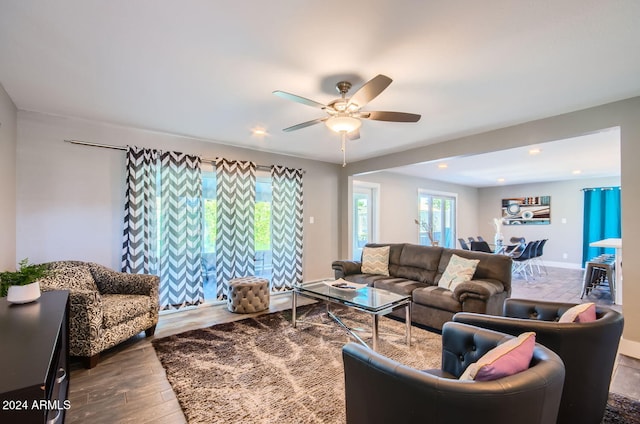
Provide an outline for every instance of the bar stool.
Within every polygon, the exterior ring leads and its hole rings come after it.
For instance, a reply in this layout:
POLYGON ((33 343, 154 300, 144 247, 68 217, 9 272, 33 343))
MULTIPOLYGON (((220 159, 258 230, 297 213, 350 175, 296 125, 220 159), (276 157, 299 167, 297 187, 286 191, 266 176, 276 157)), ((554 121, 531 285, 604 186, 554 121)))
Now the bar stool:
POLYGON ((596 287, 606 282, 609 286, 612 302, 615 303, 615 283, 614 274, 615 260, 613 255, 604 254, 592 259, 586 263, 581 296, 581 300, 586 293, 587 297, 591 291, 596 287))

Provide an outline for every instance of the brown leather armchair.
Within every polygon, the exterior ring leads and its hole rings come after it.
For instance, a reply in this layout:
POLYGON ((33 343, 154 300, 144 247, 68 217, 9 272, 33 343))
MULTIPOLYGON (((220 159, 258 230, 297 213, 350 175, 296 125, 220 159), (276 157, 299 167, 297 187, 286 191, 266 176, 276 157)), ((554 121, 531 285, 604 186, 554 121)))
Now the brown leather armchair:
POLYGON ((358 344, 350 343, 343 347, 343 358, 345 377, 346 416, 348 424, 406 423, 421 422, 433 424, 451 423, 498 424, 522 423, 527 424, 554 423, 556 419, 564 380, 564 366, 558 355, 537 343, 529 369, 508 377, 492 381, 464 381, 458 380, 468 365, 476 361, 489 350, 512 337, 505 334, 458 323, 450 322, 444 325, 442 335, 442 369, 422 371, 408 367, 358 344))
POLYGON ((608 397, 611 377, 624 322, 621 314, 609 308, 596 306, 596 321, 587 323, 558 323, 559 316, 576 304, 517 299, 511 298, 505 301, 503 316, 494 316, 470 313, 459 313, 454 316, 454 321, 473 325, 513 335, 528 331, 536 331, 536 341, 557 353, 565 364, 566 375, 561 404, 557 423, 577 424, 600 423, 603 417, 608 397))

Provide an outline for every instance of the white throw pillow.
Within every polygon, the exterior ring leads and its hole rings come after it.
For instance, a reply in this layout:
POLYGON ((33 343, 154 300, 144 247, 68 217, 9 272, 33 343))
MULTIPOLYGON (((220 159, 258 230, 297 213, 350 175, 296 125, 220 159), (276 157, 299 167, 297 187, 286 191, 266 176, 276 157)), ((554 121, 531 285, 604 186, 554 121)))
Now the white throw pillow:
POLYGON ((479 260, 475 259, 466 259, 456 255, 452 254, 449 262, 438 283, 438 286, 453 291, 458 284, 466 281, 470 281, 474 274, 479 260))
POLYGON ((388 276, 389 274, 388 266, 389 260, 389 254, 390 246, 385 246, 383 247, 364 247, 363 252, 361 269, 362 273, 383 275, 388 276))

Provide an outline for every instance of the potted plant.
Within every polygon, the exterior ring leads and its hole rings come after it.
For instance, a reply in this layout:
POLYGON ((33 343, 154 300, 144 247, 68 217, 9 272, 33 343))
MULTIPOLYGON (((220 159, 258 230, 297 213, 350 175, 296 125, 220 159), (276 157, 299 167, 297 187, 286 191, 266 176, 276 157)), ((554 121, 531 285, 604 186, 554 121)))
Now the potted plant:
POLYGON ((0 273, 0 297, 7 296, 7 300, 11 303, 27 303, 37 300, 40 296, 39 280, 47 276, 50 272, 45 265, 28 264, 28 257, 19 262, 19 266, 17 271, 6 271, 0 273))

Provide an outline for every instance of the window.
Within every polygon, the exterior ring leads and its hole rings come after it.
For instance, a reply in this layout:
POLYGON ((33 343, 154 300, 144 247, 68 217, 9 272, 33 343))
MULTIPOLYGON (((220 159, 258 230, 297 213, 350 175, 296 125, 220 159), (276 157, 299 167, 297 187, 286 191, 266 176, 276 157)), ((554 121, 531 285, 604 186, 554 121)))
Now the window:
POLYGON ((456 194, 435 193, 420 189, 419 193, 419 243, 423 245, 438 245, 449 248, 455 248, 455 238, 456 194))
MULTIPOLYGON (((205 301, 215 301, 217 292, 216 277, 216 220, 217 216, 216 203, 216 172, 206 172, 202 171, 203 218, 203 244, 202 261, 204 285, 205 301)), ((268 172, 258 172, 256 180, 256 199, 254 219, 255 275, 270 279, 272 271, 271 248, 271 212, 272 190, 271 178, 268 172)))

